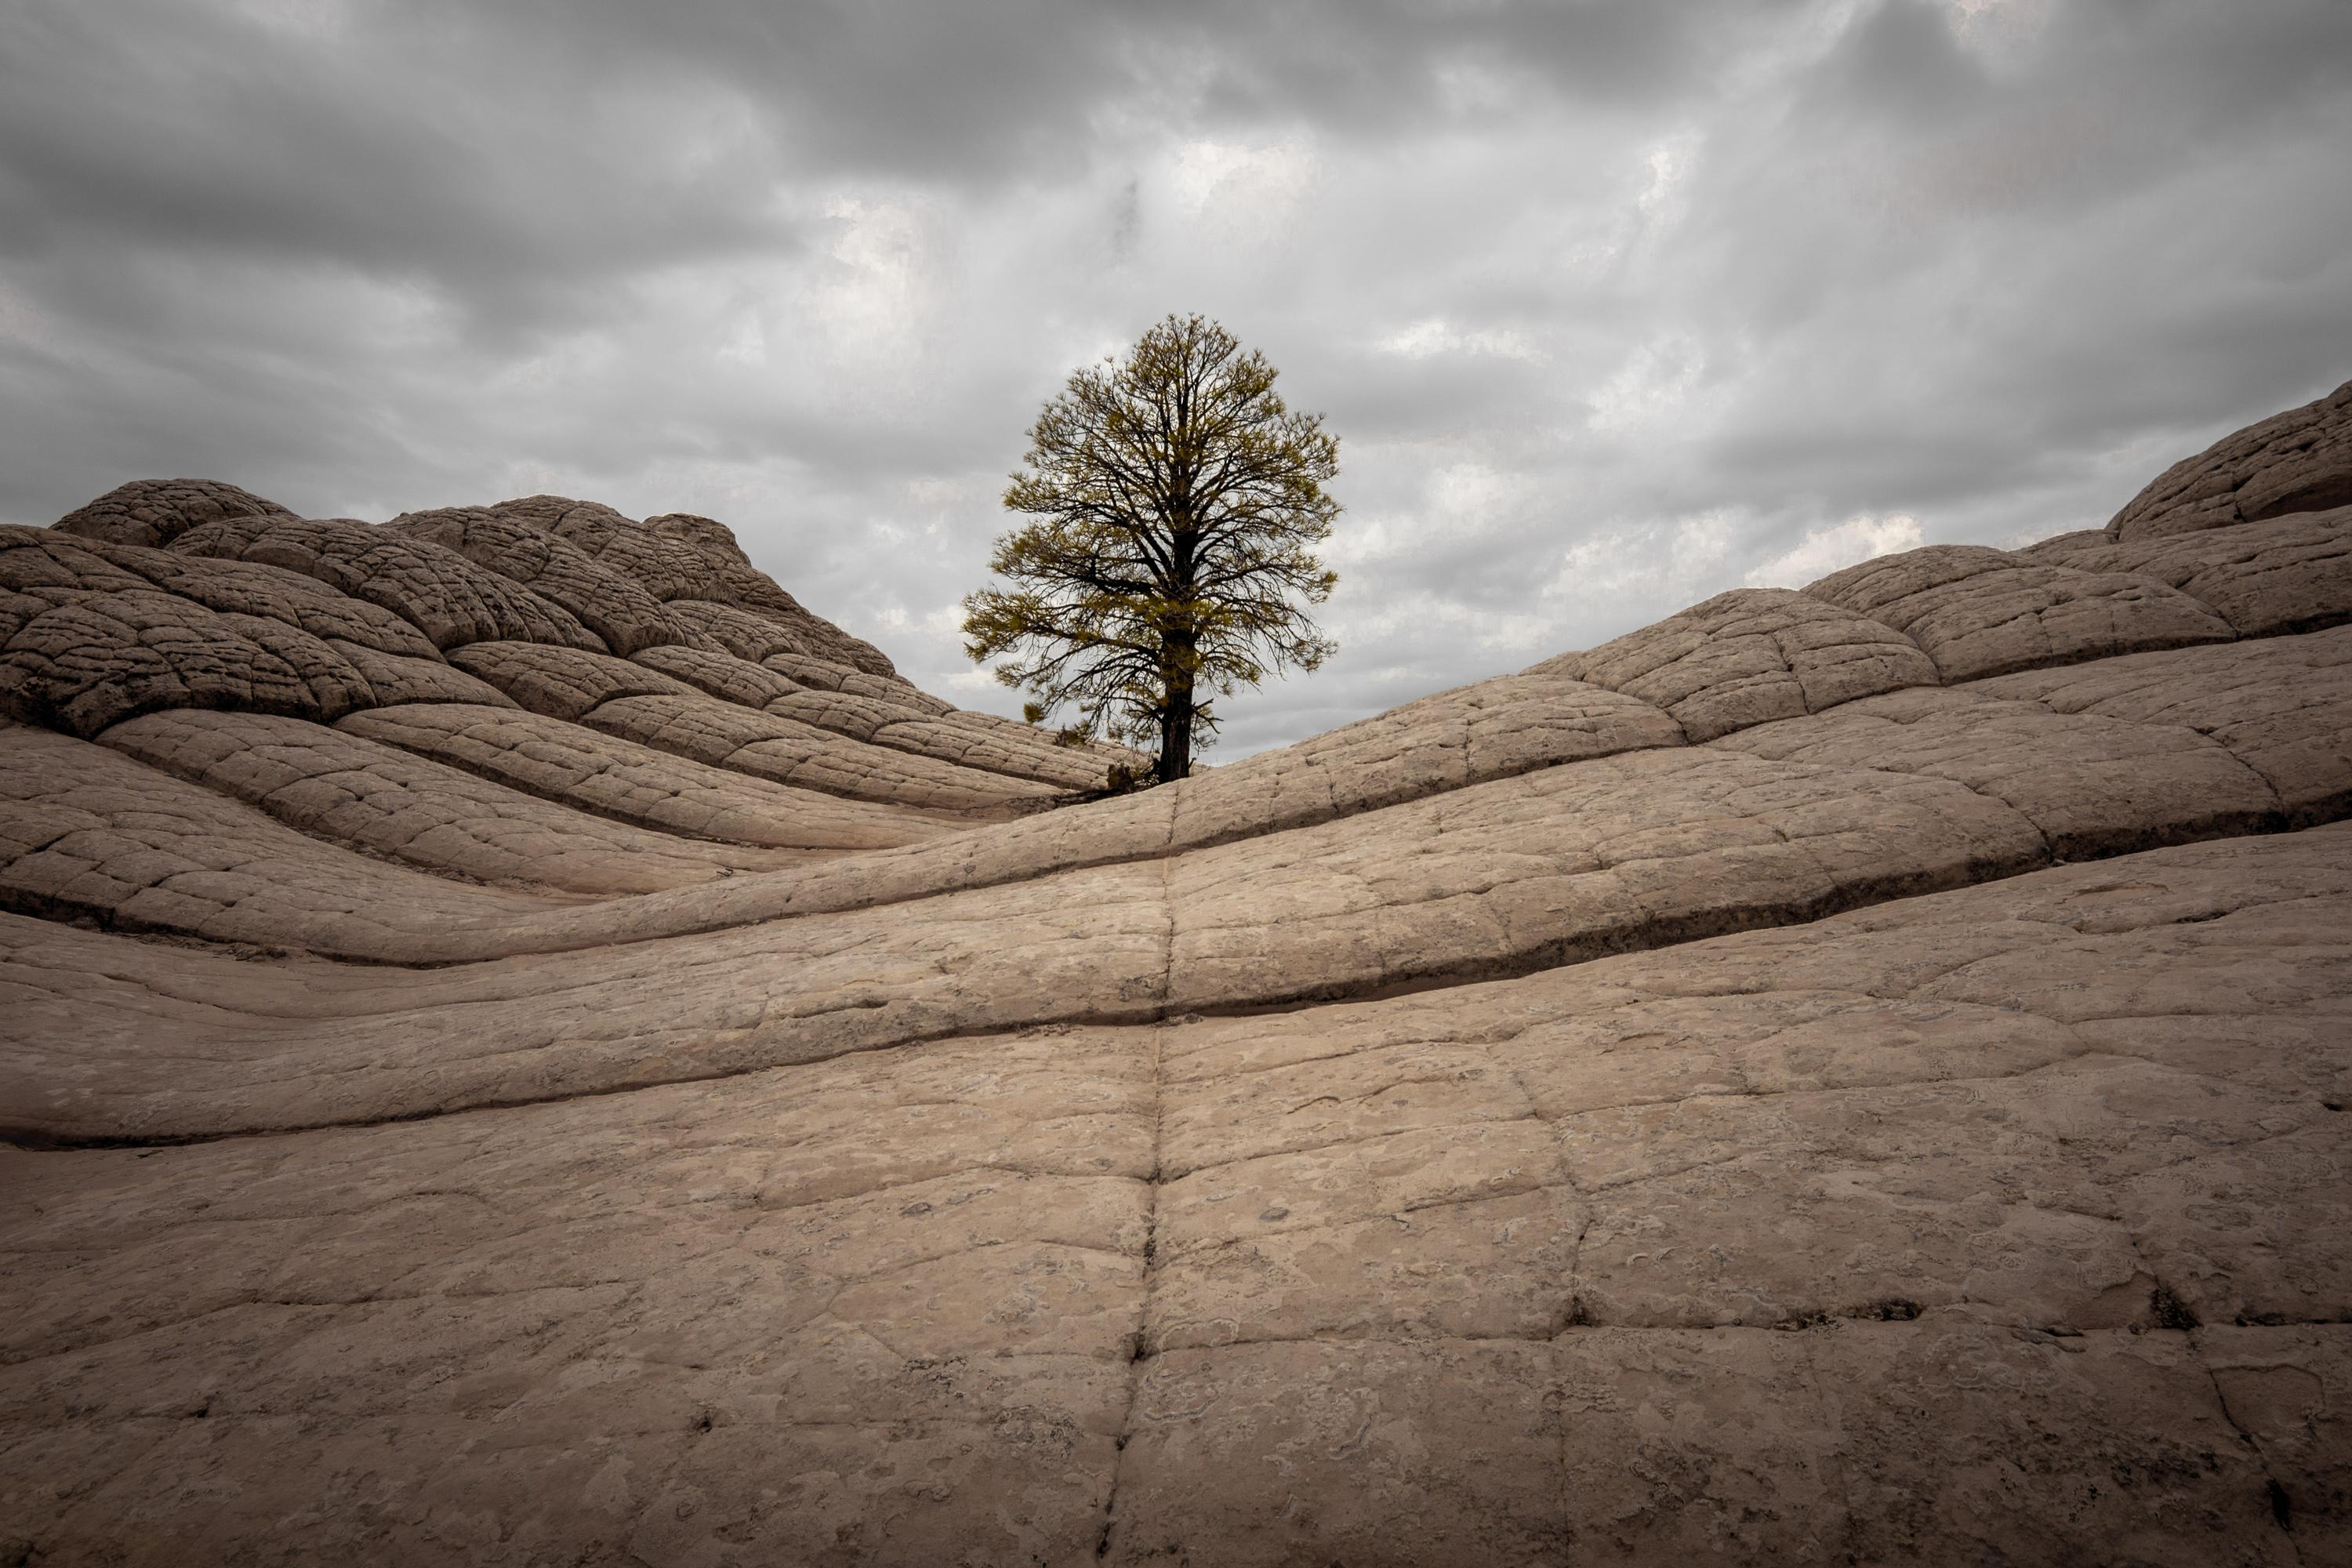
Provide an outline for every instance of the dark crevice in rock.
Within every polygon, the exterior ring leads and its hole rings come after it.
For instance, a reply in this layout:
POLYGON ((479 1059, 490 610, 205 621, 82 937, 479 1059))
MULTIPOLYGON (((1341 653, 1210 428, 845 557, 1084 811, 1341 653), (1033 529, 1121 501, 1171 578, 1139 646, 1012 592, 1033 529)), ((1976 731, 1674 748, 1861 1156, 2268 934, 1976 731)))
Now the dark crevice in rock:
POLYGON ((2159 1283, 2151 1291, 2149 1306, 2152 1321, 2157 1328, 2172 1331, 2189 1331, 2200 1327, 2200 1321, 2188 1305, 2168 1286, 2159 1283))

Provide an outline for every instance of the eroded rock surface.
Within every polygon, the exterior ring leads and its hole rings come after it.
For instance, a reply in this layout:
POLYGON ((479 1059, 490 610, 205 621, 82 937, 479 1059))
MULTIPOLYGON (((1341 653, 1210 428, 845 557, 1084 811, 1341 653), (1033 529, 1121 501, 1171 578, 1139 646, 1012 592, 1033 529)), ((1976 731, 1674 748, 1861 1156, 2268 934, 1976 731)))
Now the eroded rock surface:
POLYGON ((1886 626, 1847 613, 1822 598, 1776 589, 1738 589, 1718 596, 1647 628, 1561 662, 1562 672, 1651 702, 1675 718, 1692 742, 1701 742, 1760 722, 1811 712, 1886 690, 1938 682, 1938 667, 1911 639, 1886 626))
POLYGON ((2075 568, 2156 577, 2219 612, 2242 637, 2266 637, 2286 632, 2311 630, 2352 620, 2352 506, 2318 512, 2304 512, 2242 526, 2155 537, 2121 544, 2099 533, 2045 542, 2025 553, 2075 568))
POLYGON ((754 571, 721 524, 542 496, 370 524, 307 521, 219 485, 125 486, 53 531, 0 530, 0 1562, 1005 1563, 2316 1563, 2352 1547, 2352 510, 2327 499, 2339 393, 2182 464, 2119 525, 2010 552, 1940 546, 1860 564, 1801 592, 1738 589, 1644 630, 1163 787, 1071 805, 1120 761, 933 700, 754 571))
POLYGON ((350 595, 373 602, 409 620, 442 650, 476 641, 522 640, 602 650, 605 645, 568 610, 443 544, 347 519, 303 520, 282 518, 240 518, 205 524, 180 535, 171 548, 183 553, 261 563, 310 575, 350 595))
POLYGON ((484 509, 460 508, 401 514, 383 526, 446 547, 562 606, 597 635, 612 651, 625 656, 674 639, 677 632, 656 600, 633 579, 597 562, 562 538, 484 509))
MULTIPOLYGON (((2155 1561, 2290 1561, 2268 1489, 2284 1493, 2304 1542, 2342 1535, 2340 1439, 2322 1389, 2342 1385, 2351 1280, 2330 1237, 2349 1214, 2341 1168, 2351 838, 2327 829, 2161 851, 1465 990, 1226 1021, 1037 1029, 849 1054, 801 1067, 464 1117, 173 1148, 10 1154, 9 1272, 13 1363, 0 1376, 18 1442, 54 1434, 14 1517, 163 1552, 186 1487, 207 1475, 265 1500, 313 1490, 362 1453, 383 1479, 376 1524, 459 1561, 481 1542, 433 1547, 426 1525, 467 1497, 510 1537, 578 1552, 604 1538, 688 1550, 714 1531, 785 1556, 850 1529, 856 1557, 925 1562, 946 1542, 983 1561, 1085 1561, 1108 1526, 1111 1556, 1289 1562, 1310 1542, 1393 1562, 1443 1561, 1465 1539, 1489 1560, 1551 1563, 1571 1534, 1643 1559, 1665 1544, 1733 1559, 1778 1547, 1954 1561, 2057 1552, 2082 1529, 2083 1488, 2122 1468, 2136 1484, 2103 1488, 2099 1528, 2147 1542, 2155 1561), (2234 1438, 2219 1378, 2261 1393, 2278 1455, 2234 1438), (291 1442, 296 1424, 332 1413, 346 1443, 291 1442), (1655 1476, 1621 1461, 1641 1446, 1689 1462, 1655 1476), (770 1462, 803 1477, 800 1509, 777 1501, 770 1462), (1267 1452, 1290 1454, 1312 1484, 1268 1481, 1267 1452), (533 1480, 517 1490, 480 1470, 493 1450, 533 1480), (1718 1509, 1727 1495, 1773 1497, 1770 1515, 1718 1509), (628 1489, 595 1487, 617 1456, 628 1489)), ((89 988, 109 938, 17 921, 40 944, 11 967, 89 988)), ((278 1026, 281 1052, 342 1039, 399 993, 385 975, 381 1000, 278 1026)), ((154 990, 191 1019, 213 993, 190 971, 154 990)), ((234 1509, 185 1523, 247 1540, 234 1509)), ((302 1539, 350 1543, 330 1511, 302 1539)))
POLYGON ((2352 381, 2325 396, 2249 426, 2165 470, 2116 515, 2106 528, 2111 536, 2127 542, 2260 521, 2295 512, 2321 510, 2352 504, 2352 381))
POLYGON ((253 516, 293 516, 286 508, 231 485, 207 480, 180 479, 128 482, 59 519, 53 526, 58 531, 119 544, 140 546, 163 546, 192 527, 227 518, 253 516))
POLYGON ((473 879, 593 894, 642 892, 703 882, 738 871, 772 870, 803 862, 813 855, 686 839, 583 814, 342 731, 259 714, 174 710, 128 721, 100 733, 100 742, 182 778, 256 805, 289 827, 429 869, 473 879))
POLYGON ((756 777, 855 799, 898 803, 930 809, 982 815, 999 814, 1024 800, 1043 804, 1055 793, 1051 785, 882 746, 864 744, 797 719, 706 700, 698 692, 617 697, 582 715, 581 722, 620 738, 756 777))
POLYGON ((1932 546, 1851 566, 1808 586, 1805 594, 1895 627, 1923 649, 1947 681, 1971 679, 2028 668, 2229 638, 2234 630, 2215 610, 2153 578, 2032 563, 2008 552, 1980 547, 1932 546))
POLYGON ((751 845, 837 849, 894 845, 935 836, 946 827, 936 816, 795 789, 618 740, 541 714, 475 703, 423 704, 352 716, 338 728, 414 752, 573 809, 686 837, 751 845))

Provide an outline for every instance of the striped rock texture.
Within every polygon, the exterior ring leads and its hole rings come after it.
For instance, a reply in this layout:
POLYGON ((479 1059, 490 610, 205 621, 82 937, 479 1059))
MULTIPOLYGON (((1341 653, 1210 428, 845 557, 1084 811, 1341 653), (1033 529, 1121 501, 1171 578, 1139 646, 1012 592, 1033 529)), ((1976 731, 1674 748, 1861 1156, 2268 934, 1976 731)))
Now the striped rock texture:
POLYGON ((511 1563, 2311 1563, 2352 1561, 2352 543, 2339 391, 2172 468, 2111 526, 2011 552, 1942 545, 1864 563, 1800 591, 1736 590, 1626 637, 1154 790, 1100 795, 1114 761, 930 698, 752 568, 720 524, 545 497, 364 522, 308 519, 220 483, 131 484, 46 529, 0 533, 0 1562, 511 1563))

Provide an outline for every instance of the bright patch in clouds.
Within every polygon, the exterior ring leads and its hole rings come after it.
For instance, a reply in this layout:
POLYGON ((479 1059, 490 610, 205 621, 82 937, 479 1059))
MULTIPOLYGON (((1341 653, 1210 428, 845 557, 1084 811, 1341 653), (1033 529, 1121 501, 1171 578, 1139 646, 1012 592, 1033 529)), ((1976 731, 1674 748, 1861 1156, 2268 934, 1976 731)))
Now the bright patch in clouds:
POLYGON ((1381 338, 1374 345, 1382 353, 1417 360, 1442 354, 1476 354, 1536 363, 1546 356, 1521 333, 1515 331, 1459 331, 1441 318, 1428 318, 1381 338))
POLYGON ((919 201, 836 195, 824 204, 824 216, 838 227, 826 261, 809 280, 800 304, 798 329, 808 336, 823 338, 835 361, 861 372, 885 363, 902 366, 919 353, 937 298, 930 216, 919 201))
POLYGON ((1611 636, 1674 612, 1727 586, 1722 580, 1735 552, 1739 520, 1730 511, 1718 510, 1686 517, 1631 525, 1614 525, 1591 534, 1563 552, 1546 595, 1556 600, 1607 605, 1611 636))
POLYGON ((1747 576, 1748 585, 1799 588, 1843 568, 1881 556, 1919 547, 1928 542, 1919 521, 1909 514, 1897 513, 1882 517, 1858 516, 1809 531, 1797 545, 1754 568, 1747 576))
POLYGON ((1680 216, 1682 207, 1678 195, 1696 163, 1701 137, 1695 132, 1684 132, 1651 148, 1644 160, 1647 179, 1636 203, 1643 218, 1653 223, 1664 223, 1680 216))
POLYGON ((1189 218, 1245 230, 1261 230, 1286 222, 1313 187, 1320 171, 1319 160, 1307 143, 1294 141, 1261 145, 1196 140, 1178 145, 1171 161, 1170 184, 1179 206, 1189 218))
POLYGON ((1613 437, 1629 435, 1676 414, 1685 406, 1704 369, 1704 353, 1694 341, 1677 335, 1648 342, 1636 349, 1612 377, 1592 393, 1588 424, 1594 432, 1613 437))

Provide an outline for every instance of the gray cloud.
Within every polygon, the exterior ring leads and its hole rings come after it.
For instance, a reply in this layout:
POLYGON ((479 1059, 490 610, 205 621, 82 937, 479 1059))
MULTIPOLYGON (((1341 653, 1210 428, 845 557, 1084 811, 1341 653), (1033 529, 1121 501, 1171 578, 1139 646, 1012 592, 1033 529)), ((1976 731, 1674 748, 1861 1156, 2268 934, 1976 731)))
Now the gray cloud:
POLYGON ((1283 368, 1285 391, 1343 437, 1337 661, 1224 704, 1226 757, 1622 631, 1728 585, 1817 573, 1913 540, 2008 540, 2097 523, 2174 457, 2352 375, 2352 11, 2327 1, 1789 0, 1786 4, 1131 5, 457 5, 454 0, 26 0, 0 17, 0 518, 41 523, 130 476, 230 479, 306 511, 368 515, 546 489, 728 520, 764 567, 946 696, 1009 711, 1018 702, 960 659, 953 605, 982 578, 998 493, 1036 407, 1067 373, 1172 310, 1214 313, 1283 368))

